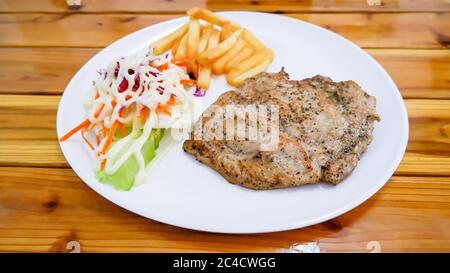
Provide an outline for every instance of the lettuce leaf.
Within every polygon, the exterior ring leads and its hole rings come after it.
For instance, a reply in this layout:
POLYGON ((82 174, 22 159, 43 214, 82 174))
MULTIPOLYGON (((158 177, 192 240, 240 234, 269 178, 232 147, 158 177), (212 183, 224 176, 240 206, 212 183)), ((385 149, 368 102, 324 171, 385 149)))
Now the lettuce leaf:
MULTIPOLYGON (((112 174, 107 174, 99 170, 96 173, 98 180, 102 183, 113 185, 116 189, 128 191, 131 189, 134 184, 136 175, 139 169, 137 161, 135 156, 131 156, 112 174)), ((144 158, 144 161, 146 165, 155 158, 157 149, 164 134, 164 129, 153 129, 149 137, 141 149, 141 152, 144 158)), ((118 158, 122 154, 126 152, 131 145, 132 141, 127 145, 126 144, 120 153, 119 152, 118 158)))

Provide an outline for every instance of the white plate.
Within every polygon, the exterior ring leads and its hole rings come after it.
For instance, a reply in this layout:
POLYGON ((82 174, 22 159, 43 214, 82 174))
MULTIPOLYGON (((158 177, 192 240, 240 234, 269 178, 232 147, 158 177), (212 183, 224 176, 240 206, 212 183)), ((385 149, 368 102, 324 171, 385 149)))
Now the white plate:
MULTIPOLYGON (((319 74, 331 77, 334 81, 353 80, 360 84, 365 91, 377 98, 377 111, 381 118, 374 131, 374 139, 351 175, 336 187, 323 183, 293 188, 264 191, 254 191, 230 184, 217 173, 182 151, 182 143, 177 143, 161 160, 150 176, 148 182, 127 192, 119 191, 98 182, 94 175, 93 164, 89 151, 78 134, 60 145, 68 162, 81 179, 101 195, 118 205, 140 215, 169 224, 198 230, 227 233, 254 233, 286 230, 303 227, 322 222, 342 214, 364 202, 382 187, 395 171, 404 153, 408 137, 408 123, 406 110, 401 96, 393 81, 381 66, 365 52, 347 40, 329 31, 302 21, 277 15, 249 12, 224 12, 219 13, 249 29, 275 52, 275 59, 268 71, 277 72, 283 65, 292 79, 301 79, 319 74)), ((180 18, 152 26, 133 33, 115 42, 97 54, 78 71, 65 90, 59 106, 57 117, 57 131, 59 137, 86 118, 82 105, 98 68, 105 67, 112 58, 130 54, 142 48, 186 22, 188 18, 180 18)), ((202 99, 205 107, 214 101, 222 93, 231 89, 222 76, 214 79, 206 96, 202 99)))

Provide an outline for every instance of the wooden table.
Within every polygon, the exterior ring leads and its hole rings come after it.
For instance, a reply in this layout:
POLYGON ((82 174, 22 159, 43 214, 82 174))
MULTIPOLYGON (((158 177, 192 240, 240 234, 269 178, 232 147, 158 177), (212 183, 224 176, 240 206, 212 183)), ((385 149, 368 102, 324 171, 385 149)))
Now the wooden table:
POLYGON ((325 252, 343 252, 348 251, 369 252, 368 247, 379 244, 382 252, 399 251, 450 251, 450 3, 446 0, 382 0, 382 6, 369 6, 364 0, 280 1, 264 1, 140 0, 131 1, 111 0, 83 0, 83 7, 70 11, 63 0, 0 0, 0 251, 65 252, 68 241, 80 242, 82 252, 125 251, 138 252, 209 251, 213 252, 256 251, 287 251, 293 244, 314 242, 325 252), (389 72, 399 87, 407 105, 410 121, 410 136, 406 154, 395 174, 381 191, 357 208, 333 220, 306 228, 284 232, 250 235, 227 235, 198 232, 159 223, 133 214, 113 204, 94 192, 77 177, 63 157, 56 138, 55 123, 56 111, 61 93, 72 76, 85 62, 101 49, 122 36, 149 25, 180 16, 192 6, 206 7, 213 10, 253 10, 279 13, 316 24, 336 32, 358 44, 378 60, 389 72))

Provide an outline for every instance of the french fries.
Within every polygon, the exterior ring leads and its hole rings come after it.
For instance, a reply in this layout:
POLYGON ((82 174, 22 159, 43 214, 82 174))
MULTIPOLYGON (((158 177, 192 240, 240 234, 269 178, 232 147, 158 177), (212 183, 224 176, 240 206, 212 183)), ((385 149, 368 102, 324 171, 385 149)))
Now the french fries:
POLYGON ((175 55, 175 59, 181 59, 187 56, 187 41, 188 35, 184 35, 182 39, 181 40, 176 53, 175 55))
POLYGON ((225 72, 227 72, 227 73, 232 69, 238 65, 252 55, 253 51, 254 50, 250 47, 248 46, 243 49, 230 60, 231 61, 227 63, 225 67, 225 72))
POLYGON ((260 52, 256 55, 248 59, 240 64, 227 74, 227 81, 229 84, 237 87, 241 85, 245 79, 255 76, 262 72, 266 71, 268 66, 269 66, 273 59, 273 52, 270 50, 265 50, 260 52))
POLYGON ((170 49, 178 39, 182 37, 186 33, 188 29, 188 25, 186 24, 185 24, 173 32, 159 40, 152 45, 153 49, 153 54, 155 55, 159 55, 170 49))
POLYGON ((191 18, 189 22, 188 32, 187 45, 187 54, 188 60, 187 67, 188 65, 188 70, 191 71, 195 72, 196 70, 195 69, 196 65, 195 58, 198 52, 199 43, 200 35, 200 24, 198 20, 199 19, 195 19, 191 18))
POLYGON ((272 54, 271 51, 267 50, 263 50, 258 52, 252 56, 247 58, 244 60, 237 63, 232 63, 232 61, 230 61, 229 65, 230 65, 227 72, 231 72, 229 70, 236 69, 235 71, 239 72, 243 72, 249 70, 267 59, 271 59, 272 54))
POLYGON ((181 38, 180 40, 177 40, 172 47, 172 54, 175 55, 181 42, 181 38))
POLYGON ((229 22, 228 22, 223 25, 222 26, 222 30, 220 34, 220 41, 222 41, 228 38, 233 32, 233 28, 229 22))
MULTIPOLYGON (((211 64, 207 63, 209 64, 200 65, 198 76, 197 84, 199 88, 207 89, 209 86, 211 75, 211 64)), ((208 43, 208 50, 214 49, 218 46, 220 38, 220 32, 214 29, 213 29, 209 38, 208 43)))
POLYGON ((227 19, 215 14, 207 9, 203 9, 196 7, 187 11, 187 15, 191 17, 201 19, 218 26, 222 26, 227 23, 230 23, 231 27, 235 30, 241 29, 240 25, 229 21, 227 19))
POLYGON ((225 40, 218 44, 215 48, 207 50, 198 56, 198 61, 203 64, 210 62, 216 59, 225 53, 232 48, 243 31, 242 29, 235 32, 229 37, 225 40))
POLYGON ((222 74, 225 70, 225 66, 246 46, 246 44, 243 39, 239 39, 237 43, 233 46, 233 48, 223 55, 213 63, 212 69, 214 74, 222 74))
POLYGON ((264 62, 241 74, 237 75, 231 73, 227 75, 227 80, 230 85, 238 87, 243 83, 245 79, 256 76, 257 75, 267 70, 268 66, 270 65, 271 61, 270 59, 266 59, 264 62))
POLYGON ((193 8, 187 11, 189 18, 189 22, 183 25, 168 35, 160 39, 152 44, 154 54, 159 55, 169 50, 172 51, 176 65, 185 66, 187 71, 197 77, 197 86, 205 89, 209 87, 212 73, 219 75, 225 73, 227 74, 226 79, 229 84, 237 87, 241 85, 246 78, 255 76, 261 72, 266 71, 273 59, 273 52, 264 45, 253 33, 246 29, 242 29, 240 25, 214 13, 208 10, 200 8, 193 8))
POLYGON ((203 52, 207 49, 208 42, 212 29, 213 28, 204 28, 202 31, 201 37, 199 42, 198 53, 199 54, 203 52))

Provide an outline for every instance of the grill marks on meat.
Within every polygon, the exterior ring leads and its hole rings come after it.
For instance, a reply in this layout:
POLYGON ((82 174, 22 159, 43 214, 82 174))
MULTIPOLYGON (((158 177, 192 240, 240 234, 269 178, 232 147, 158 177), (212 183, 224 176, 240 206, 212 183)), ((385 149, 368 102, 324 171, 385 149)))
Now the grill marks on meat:
MULTIPOLYGON (((186 140, 182 148, 198 160, 216 170, 230 182, 254 189, 269 189, 295 186, 322 181, 337 184, 352 172, 361 156, 372 140, 373 122, 379 119, 376 113, 376 99, 364 92, 354 81, 333 82, 330 78, 319 76, 299 81, 289 80, 288 74, 283 71, 276 73, 263 73, 257 77, 246 80, 239 91, 230 91, 223 94, 213 105, 223 107, 227 105, 275 105, 279 107, 280 140, 275 151, 261 151, 259 143, 254 141, 218 140, 207 141, 199 140, 186 140)), ((197 122, 196 126, 201 126, 214 115, 211 107, 202 114, 202 123, 197 122)))

